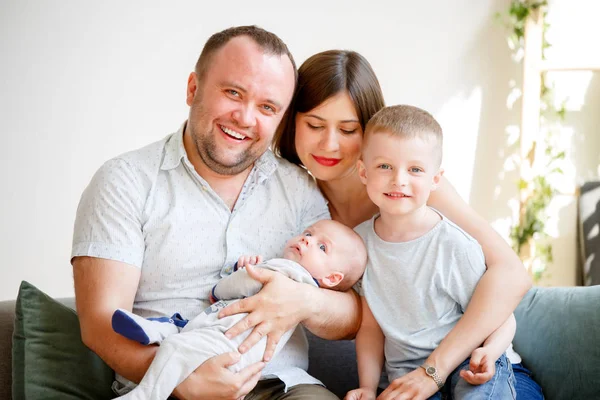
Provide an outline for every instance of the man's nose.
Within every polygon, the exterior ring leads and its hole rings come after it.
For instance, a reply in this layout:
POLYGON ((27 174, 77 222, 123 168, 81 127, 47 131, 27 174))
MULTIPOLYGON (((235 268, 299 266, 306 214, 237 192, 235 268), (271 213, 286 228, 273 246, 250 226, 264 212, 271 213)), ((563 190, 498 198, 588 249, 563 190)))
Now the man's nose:
POLYGON ((326 128, 322 135, 320 143, 320 148, 325 151, 330 152, 334 152, 339 150, 339 142, 337 133, 334 128, 326 128))
POLYGON ((240 104, 240 107, 233 112, 233 117, 235 121, 240 127, 245 128, 250 128, 256 126, 256 111, 252 104, 240 104))

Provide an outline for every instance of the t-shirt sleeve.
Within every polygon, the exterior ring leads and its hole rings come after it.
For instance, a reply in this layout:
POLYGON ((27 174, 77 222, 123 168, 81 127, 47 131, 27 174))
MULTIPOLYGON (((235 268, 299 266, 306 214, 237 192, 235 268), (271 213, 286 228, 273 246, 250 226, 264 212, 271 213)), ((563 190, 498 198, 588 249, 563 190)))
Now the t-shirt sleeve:
POLYGON ((122 159, 114 159, 105 163, 96 173, 82 195, 77 211, 75 222, 71 257, 86 256, 109 259, 141 267, 145 248, 142 227, 142 215, 146 198, 141 182, 141 177, 131 165, 122 159))
POLYGON ((460 247, 455 249, 454 265, 452 265, 449 273, 448 290, 449 295, 460 305, 463 313, 466 309, 478 283, 486 270, 485 261, 481 247, 475 240, 470 240, 465 244, 461 244, 460 247))

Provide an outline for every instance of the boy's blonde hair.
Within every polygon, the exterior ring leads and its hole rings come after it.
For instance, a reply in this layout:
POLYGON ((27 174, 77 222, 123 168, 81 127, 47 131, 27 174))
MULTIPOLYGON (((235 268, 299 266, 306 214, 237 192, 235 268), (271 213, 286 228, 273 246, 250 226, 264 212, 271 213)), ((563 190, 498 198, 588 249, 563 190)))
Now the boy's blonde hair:
POLYGON ((406 139, 419 138, 425 140, 435 140, 438 159, 441 165, 443 140, 442 128, 432 115, 426 111, 417 107, 406 105, 395 105, 386 107, 377 112, 368 122, 365 129, 364 138, 363 149, 367 147, 368 140, 371 135, 378 133, 386 133, 406 139))

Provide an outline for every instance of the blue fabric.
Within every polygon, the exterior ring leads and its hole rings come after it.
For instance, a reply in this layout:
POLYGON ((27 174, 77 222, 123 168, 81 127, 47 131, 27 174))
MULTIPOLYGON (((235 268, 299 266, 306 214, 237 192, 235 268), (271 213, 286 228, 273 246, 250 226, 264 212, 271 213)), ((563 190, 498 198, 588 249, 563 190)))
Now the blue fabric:
POLYGON ((517 323, 517 330, 514 340, 514 348, 523 357, 523 363, 532 373, 532 377, 543 389, 545 397, 549 400, 600 399, 600 387, 599 383, 600 371, 600 285, 590 287, 578 287, 532 288, 521 302, 515 312, 517 323))
POLYGON ((533 380, 531 376, 531 372, 520 363, 516 364, 512 364, 513 371, 515 378, 515 387, 519 400, 543 400, 544 396, 541 387, 533 380))
POLYGON ((504 353, 495 363, 496 370, 494 376, 486 383, 479 385, 472 385, 460 377, 460 370, 469 370, 470 357, 466 360, 454 370, 448 379, 449 385, 447 384, 443 389, 449 390, 451 394, 451 398, 466 400, 473 399, 516 399, 512 366, 504 353))

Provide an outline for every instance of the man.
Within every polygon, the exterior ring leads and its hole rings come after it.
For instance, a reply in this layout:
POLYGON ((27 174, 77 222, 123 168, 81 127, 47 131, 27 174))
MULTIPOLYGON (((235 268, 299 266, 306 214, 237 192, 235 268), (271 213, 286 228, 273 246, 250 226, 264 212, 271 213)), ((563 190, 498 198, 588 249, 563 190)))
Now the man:
MULTIPOLYGON (((278 255, 286 240, 317 220, 329 217, 326 204, 312 180, 300 169, 274 157, 268 148, 277 126, 290 103, 295 87, 296 67, 287 47, 277 36, 254 26, 231 28, 212 36, 207 42, 187 85, 188 120, 178 131, 161 141, 109 161, 101 167, 82 196, 76 220, 72 254, 76 299, 83 341, 118 373, 115 390, 121 393, 128 390, 128 380, 139 382, 154 356, 157 347, 138 345, 114 333, 109 322, 116 308, 129 309, 145 317, 183 312, 185 318, 193 318, 208 305, 209 290, 241 254, 262 254, 268 258, 278 255)), ((239 303, 226 313, 250 312, 245 318, 227 333, 234 336, 250 328, 255 328, 239 350, 244 352, 266 335, 268 339, 265 361, 269 360, 281 334, 299 322, 316 334, 329 339, 341 338, 357 330, 358 307, 355 295, 317 289, 294 282, 278 274, 249 269, 251 275, 265 284, 260 293, 239 303), (322 306, 333 302, 339 305, 335 310, 322 306)), ((226 368, 240 357, 235 353, 220 355, 202 364, 173 394, 180 399, 236 399, 250 393, 261 375, 276 378, 262 381, 245 399, 279 398, 287 389, 287 398, 336 398, 306 373, 307 361, 306 342, 301 331, 297 331, 279 356, 262 371, 264 363, 253 365, 234 375, 226 368)))

